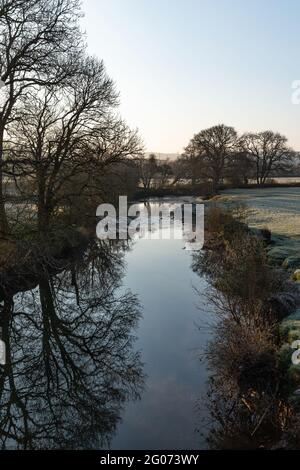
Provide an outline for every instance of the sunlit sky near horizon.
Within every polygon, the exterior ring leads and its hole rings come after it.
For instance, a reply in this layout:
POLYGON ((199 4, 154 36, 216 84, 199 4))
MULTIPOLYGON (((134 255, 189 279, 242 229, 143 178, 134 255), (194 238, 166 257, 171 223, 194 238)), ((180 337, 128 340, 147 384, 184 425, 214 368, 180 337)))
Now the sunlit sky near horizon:
POLYGON ((89 52, 103 59, 108 73, 115 81, 121 100, 120 113, 132 128, 138 128, 147 151, 180 153, 194 134, 202 129, 220 123, 234 126, 240 132, 271 129, 285 134, 294 148, 300 151, 300 106, 291 103, 292 82, 300 79, 300 0, 90 0, 82 0, 85 17, 82 22, 87 35, 89 52))

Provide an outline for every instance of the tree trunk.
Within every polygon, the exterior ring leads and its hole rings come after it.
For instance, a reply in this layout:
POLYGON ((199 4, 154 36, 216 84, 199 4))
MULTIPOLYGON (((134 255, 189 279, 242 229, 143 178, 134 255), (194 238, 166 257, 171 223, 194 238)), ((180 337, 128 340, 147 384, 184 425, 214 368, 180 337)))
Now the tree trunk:
POLYGON ((212 185, 213 193, 216 193, 217 191, 218 186, 219 184, 220 178, 216 175, 214 175, 212 181, 212 185))
POLYGON ((50 222, 50 217, 51 213, 48 202, 46 196, 46 185, 45 176, 40 168, 37 173, 38 185, 38 228, 39 232, 44 234, 48 231, 50 222))
POLYGON ((48 210, 44 203, 40 204, 39 202, 38 209, 38 229, 40 233, 45 233, 48 231, 50 222, 50 215, 48 210))
POLYGON ((0 145, 0 236, 4 236, 8 234, 9 230, 9 229, 5 208, 5 200, 3 182, 3 133, 1 130, 0 145))

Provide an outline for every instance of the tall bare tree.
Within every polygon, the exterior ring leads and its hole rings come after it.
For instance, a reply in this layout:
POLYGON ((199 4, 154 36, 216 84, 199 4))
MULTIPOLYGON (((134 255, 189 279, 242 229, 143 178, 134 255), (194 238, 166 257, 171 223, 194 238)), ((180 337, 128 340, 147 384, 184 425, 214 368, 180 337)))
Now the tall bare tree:
POLYGON ((16 109, 19 99, 34 85, 57 84, 67 78, 70 67, 76 67, 77 57, 81 52, 81 36, 78 26, 78 21, 80 13, 78 0, 1 0, 0 5, 0 77, 5 86, 2 90, 0 113, 0 233, 4 234, 8 233, 8 223, 5 211, 5 200, 3 192, 3 179, 6 145, 6 132, 11 122, 17 118, 16 109), (69 66, 64 66, 67 61, 69 66))
POLYGON ((98 191, 99 174, 103 177, 104 169, 137 153, 140 147, 138 138, 135 132, 131 132, 125 124, 114 116, 113 110, 119 101, 112 81, 106 74, 103 62, 88 57, 82 60, 80 72, 70 77, 68 85, 58 88, 54 86, 36 90, 35 94, 28 95, 23 101, 17 124, 10 127, 10 156, 8 166, 21 190, 20 182, 32 182, 28 196, 36 196, 38 207, 38 225, 41 232, 48 231, 51 218, 55 210, 71 204, 79 197, 98 191))
POLYGON ((224 175, 224 170, 227 163, 236 147, 237 139, 237 134, 233 127, 229 127, 222 124, 203 130, 194 136, 185 150, 184 155, 194 161, 198 161, 201 168, 202 177, 211 179, 213 184, 214 189, 216 189, 224 175))
POLYGON ((266 132, 244 134, 241 139, 241 144, 243 151, 247 153, 255 168, 255 175, 257 184, 261 185, 265 184, 268 177, 274 172, 283 172, 289 170, 292 162, 295 156, 295 152, 287 146, 287 138, 281 134, 270 131, 264 131, 266 132))
POLYGON ((155 154, 150 154, 148 158, 144 155, 140 156, 141 157, 137 159, 137 163, 139 175, 140 180, 144 188, 144 189, 149 190, 153 181, 154 178, 158 170, 158 167, 157 158, 155 154))

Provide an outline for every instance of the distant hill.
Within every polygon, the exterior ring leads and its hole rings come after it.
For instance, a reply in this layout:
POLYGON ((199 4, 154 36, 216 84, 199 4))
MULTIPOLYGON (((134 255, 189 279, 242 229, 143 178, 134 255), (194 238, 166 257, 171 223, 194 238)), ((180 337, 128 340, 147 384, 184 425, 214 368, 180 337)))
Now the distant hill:
POLYGON ((164 160, 168 159, 173 160, 177 159, 177 157, 181 154, 177 153, 170 153, 152 152, 146 152, 146 156, 148 156, 154 153, 159 160, 164 160))

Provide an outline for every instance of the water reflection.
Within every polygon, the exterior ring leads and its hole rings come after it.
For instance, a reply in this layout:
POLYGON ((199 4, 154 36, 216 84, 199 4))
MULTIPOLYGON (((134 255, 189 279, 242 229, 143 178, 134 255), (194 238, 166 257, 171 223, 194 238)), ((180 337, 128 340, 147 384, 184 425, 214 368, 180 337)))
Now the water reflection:
MULTIPOLYGON (((199 358, 201 347, 208 339, 207 330, 198 331, 199 313, 196 303, 197 299, 193 287, 195 283, 199 285, 199 281, 191 269, 191 253, 184 248, 184 242, 179 239, 169 238, 169 228, 162 222, 158 230, 151 225, 148 229, 151 233, 138 239, 133 249, 127 256, 128 268, 125 281, 129 286, 133 286, 142 301, 144 314, 138 331, 138 345, 142 350, 145 373, 147 374, 146 386, 141 401, 126 406, 123 421, 112 443, 112 449, 194 449, 207 447, 204 441, 199 442, 199 435, 195 432, 197 425, 196 405, 199 394, 206 389, 207 372, 205 362, 200 363, 199 358)), ((164 208, 170 209, 169 202, 164 202, 164 208)), ((158 207, 158 202, 151 202, 151 207, 158 207)), ((205 288, 206 283, 202 282, 199 289, 205 288)), ((177 233, 182 233, 181 223, 177 233)))
MULTIPOLYGON (((94 448, 109 447, 123 449, 192 449, 207 447, 195 431, 197 425, 196 402, 201 391, 206 389, 207 372, 205 362, 199 363, 199 354, 209 335, 207 331, 198 332, 199 315, 193 285, 199 281, 190 268, 191 254, 185 248, 181 239, 166 240, 168 232, 162 220, 158 228, 148 227, 151 237, 142 239, 141 232, 130 244, 135 246, 129 251, 126 242, 117 241, 113 246, 98 242, 91 244, 80 259, 69 262, 67 267, 51 266, 51 272, 40 262, 31 279, 29 288, 27 273, 24 285, 18 271, 18 292, 6 284, 2 290, 5 301, 0 307, 4 339, 8 348, 8 363, 2 370, 0 385, 0 438, 3 448, 94 448), (140 314, 140 308, 135 296, 124 290, 124 285, 132 288, 142 302, 144 315, 139 324, 138 339, 135 345, 133 336, 140 314), (140 357, 136 352, 142 349, 143 371, 140 357), (146 385, 143 389, 143 372, 147 377, 146 385), (133 402, 141 394, 143 399, 133 402), (126 277, 124 260, 126 254, 126 277)), ((181 225, 173 230, 182 231, 181 225)), ((200 287, 204 289, 207 283, 203 282, 200 287)), ((147 207, 157 206, 157 202, 147 207)))
POLYGON ((40 271, 37 288, 17 294, 12 297, 6 296, 1 306, 1 318, 2 336, 7 348, 7 361, 5 366, 1 366, 0 385, 0 439, 2 448, 65 448, 100 448, 109 444, 120 418, 123 404, 130 398, 138 398, 143 384, 142 367, 139 354, 133 348, 134 338, 133 334, 140 316, 140 308, 136 297, 129 291, 122 290, 121 283, 124 272, 124 263, 122 251, 105 243, 93 242, 80 261, 76 261, 59 274, 50 274, 46 267, 40 271))

